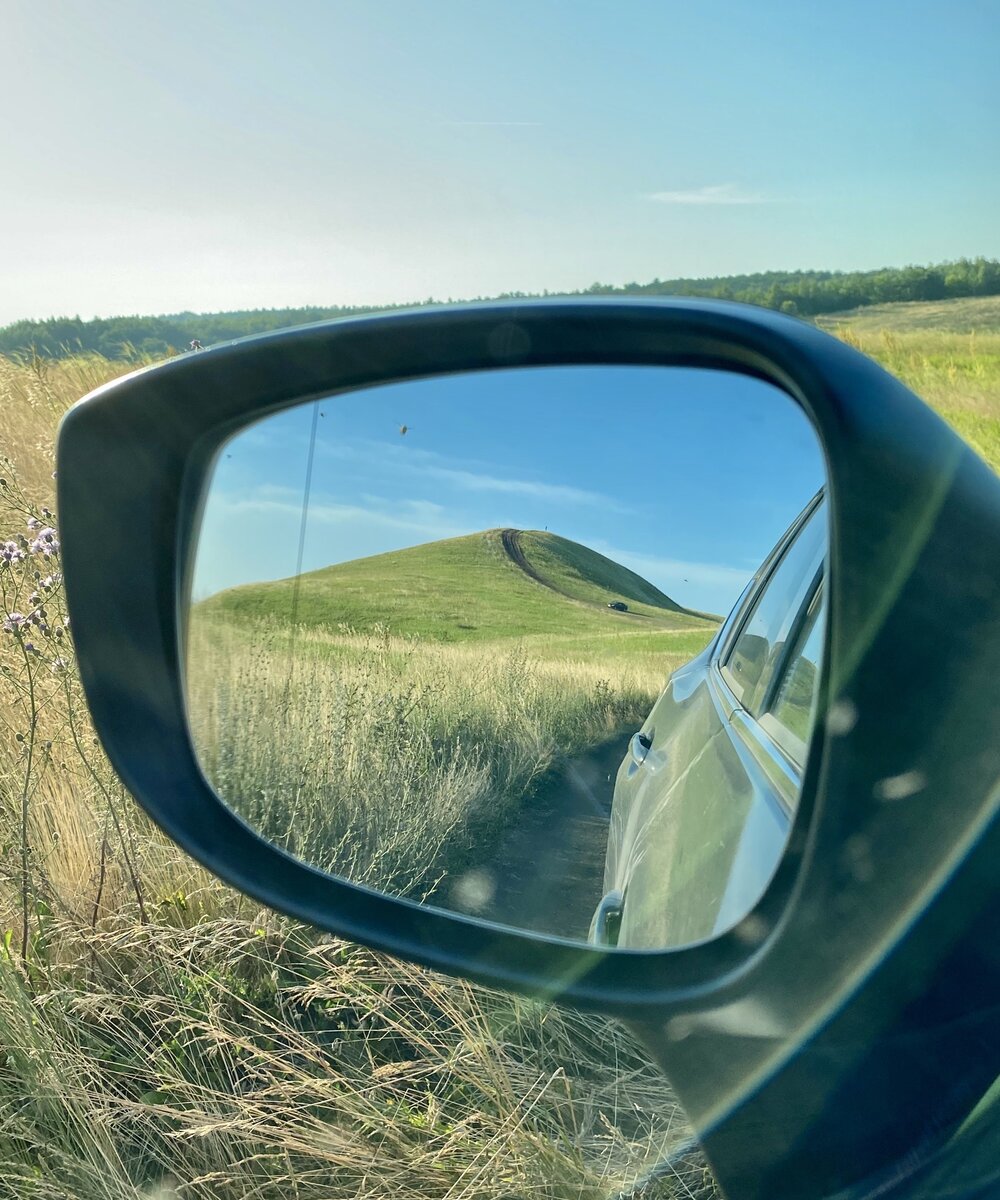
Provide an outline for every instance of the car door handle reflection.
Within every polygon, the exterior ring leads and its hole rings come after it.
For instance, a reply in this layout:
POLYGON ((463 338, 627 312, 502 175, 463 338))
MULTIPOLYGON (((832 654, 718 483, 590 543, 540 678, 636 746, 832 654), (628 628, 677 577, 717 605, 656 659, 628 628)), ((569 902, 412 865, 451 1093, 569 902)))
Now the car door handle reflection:
POLYGON ((603 897, 596 908, 589 932, 589 939, 594 945, 613 947, 617 945, 623 910, 624 898, 620 891, 614 889, 603 897))
POLYGON ((641 766, 645 760, 652 744, 651 739, 639 731, 632 736, 630 743, 630 752, 633 763, 637 766, 641 766))

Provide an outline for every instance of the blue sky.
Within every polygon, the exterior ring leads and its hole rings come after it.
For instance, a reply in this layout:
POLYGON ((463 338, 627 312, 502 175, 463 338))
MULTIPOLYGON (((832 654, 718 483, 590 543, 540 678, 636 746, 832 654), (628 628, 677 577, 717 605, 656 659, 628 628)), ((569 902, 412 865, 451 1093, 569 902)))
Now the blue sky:
POLYGON ((1000 9, 996 1, 837 3, 647 0, 422 0, 303 0, 282 6, 255 0, 140 2, 136 0, 7 0, 3 20, 0 241, 4 270, 0 322, 32 317, 414 300, 775 268, 862 268, 1000 252, 1000 74, 996 62, 1000 9))
MULTIPOLYGON (((811 426, 787 396, 758 380, 715 372, 663 368, 579 367, 500 371, 398 384, 320 401, 303 570, 494 527, 547 528, 620 561, 689 607, 722 613, 728 610, 773 544, 824 479, 820 454, 811 426)), ((292 576, 296 567, 313 406, 308 404, 264 420, 234 438, 219 457, 207 502, 193 585, 197 599, 234 584, 292 576)))

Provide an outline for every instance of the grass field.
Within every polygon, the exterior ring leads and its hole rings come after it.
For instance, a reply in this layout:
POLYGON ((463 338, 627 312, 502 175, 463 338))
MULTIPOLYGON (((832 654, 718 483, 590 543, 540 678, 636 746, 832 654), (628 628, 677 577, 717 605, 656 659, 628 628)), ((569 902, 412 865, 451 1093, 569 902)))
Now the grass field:
POLYGON ((1000 333, 1000 296, 959 298, 947 300, 873 305, 817 318, 817 324, 829 330, 850 329, 856 334, 879 334, 885 331, 893 333, 966 334, 1000 333))
POLYGON ((384 627, 372 633, 331 633, 305 627, 295 635, 281 622, 234 623, 231 614, 196 614, 192 623, 189 696, 192 729, 205 774, 219 793, 254 827, 298 856, 357 881, 417 899, 485 856, 547 779, 567 760, 617 736, 624 748, 630 733, 642 723, 670 671, 703 647, 712 631, 646 633, 644 648, 627 646, 629 634, 578 640, 540 635, 461 644, 390 635, 384 627))
MULTIPOLYGON (((687 1134, 668 1088, 631 1037, 615 1024, 440 979, 298 928, 224 888, 189 862, 139 816, 92 740, 66 629, 58 562, 31 551, 30 521, 53 521, 52 441, 57 419, 80 391, 113 374, 104 363, 88 360, 49 368, 3 364, 3 392, 2 543, 12 538, 20 554, 0 571, 3 617, 46 610, 29 634, 0 631, 0 831, 8 848, 0 881, 0 1045, 0 1176, 13 1195, 87 1197, 168 1195, 234 1197, 605 1195, 639 1177, 687 1134)), ((347 717, 351 729, 334 779, 343 797, 362 776, 369 795, 427 801, 427 760, 434 762, 440 836, 456 809, 467 825, 470 805, 494 821, 492 798, 526 786, 551 760, 555 744, 597 736, 647 704, 670 668, 706 637, 706 623, 670 614, 670 629, 630 631, 609 615, 559 597, 580 621, 544 623, 499 657, 473 642, 420 647, 411 639, 316 629, 297 640, 302 695, 286 711, 283 761, 307 755, 347 717), (310 670, 328 670, 333 661, 352 704, 301 720, 310 670), (394 769, 375 781, 358 751, 364 739, 383 736, 394 769)), ((235 714, 244 744, 259 753, 237 764, 275 813, 288 801, 286 772, 275 782, 274 721, 264 730, 260 704, 252 727, 235 714)), ((263 688, 288 630, 273 631, 273 656, 246 655, 231 625, 212 631, 211 652, 233 677, 263 688)), ((379 869, 392 878, 404 865, 415 888, 412 846, 379 837, 379 869)), ((683 1166, 685 1193, 706 1180, 696 1155, 683 1166)), ((329 845, 329 830, 299 823, 300 836, 329 845)))
MULTIPOLYGON (((331 566, 293 579, 232 587, 194 606, 189 651, 189 713, 203 768, 216 790, 253 826, 294 854, 353 880, 419 899, 436 890, 458 895, 463 874, 485 862, 555 773, 577 756, 617 738, 625 749, 629 734, 642 723, 670 671, 706 645, 717 625, 685 612, 645 580, 596 552, 549 533, 496 529, 331 566), (610 598, 629 601, 627 614, 608 609, 610 598)), ((585 931, 590 913, 582 912, 578 924, 585 931)))
MULTIPOLYGON (((292 579, 233 587, 199 603, 192 612, 189 656, 189 713, 203 768, 213 786, 249 823, 290 852, 347 878, 418 899, 445 887, 452 895, 465 872, 484 862, 555 773, 577 756, 617 738, 624 750, 630 733, 641 724, 671 671, 706 645, 717 625, 685 611, 641 577, 598 553, 549 532, 494 529, 330 566, 292 579), (609 600, 628 602, 628 613, 609 610, 609 600)), ((579 926, 585 931, 590 913, 580 913, 579 926)))
MULTIPOLYGON (((66 627, 57 554, 46 553, 29 521, 55 527, 52 442, 58 417, 80 394, 116 373, 112 364, 86 358, 47 366, 0 363, 0 546, 12 542, 0 570, 0 700, 0 934, 0 1179, 7 1194, 47 1200, 164 1197, 324 1200, 330 1195, 417 1198, 602 1197, 628 1186, 688 1135, 669 1090, 630 1035, 612 1023, 450 981, 304 930, 219 885, 182 856, 139 816, 92 740, 66 627), (28 630, 11 619, 44 610, 28 630)), ((312 629, 306 662, 356 668, 360 657, 383 657, 398 691, 433 683, 405 736, 416 743, 407 769, 418 773, 428 744, 443 757, 477 720, 505 730, 503 762, 530 775, 561 720, 586 718, 596 732, 657 689, 671 664, 696 651, 704 628, 636 630, 623 626, 535 630, 506 659, 488 655, 475 639, 428 647, 378 633, 312 629)), ((1000 333, 845 328, 842 332, 917 389, 1000 470, 1000 333)), ((655 1185, 664 1196, 707 1196, 712 1186, 696 1154, 655 1185)), ((459 808, 494 788, 498 758, 453 781, 459 808)), ((373 667, 361 698, 373 720, 390 681, 373 667)), ((226 626, 211 651, 238 672, 241 652, 226 649, 226 626)), ((258 781, 269 764, 250 761, 241 768, 258 781)), ((316 731, 300 723, 303 750, 316 731)))

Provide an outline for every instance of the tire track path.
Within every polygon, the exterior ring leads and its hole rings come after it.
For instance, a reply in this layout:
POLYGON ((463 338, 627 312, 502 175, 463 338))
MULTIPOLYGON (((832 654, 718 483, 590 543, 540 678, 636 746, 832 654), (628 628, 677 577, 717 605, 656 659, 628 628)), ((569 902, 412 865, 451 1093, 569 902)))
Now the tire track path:
POLYGON ((489 899, 475 915, 510 926, 586 942, 590 921, 603 892, 604 869, 615 776, 628 744, 626 734, 620 734, 556 766, 532 793, 518 818, 489 856, 474 867, 478 877, 488 883, 489 899))
MULTIPOLYGON (((577 604, 604 612, 612 612, 601 602, 580 599, 559 588, 550 580, 541 575, 531 564, 524 554, 520 542, 520 531, 513 528, 505 528, 500 531, 502 549, 512 563, 532 580, 565 599, 577 604)), ((614 612, 615 617, 636 620, 641 622, 653 620, 649 615, 629 612, 614 612)))

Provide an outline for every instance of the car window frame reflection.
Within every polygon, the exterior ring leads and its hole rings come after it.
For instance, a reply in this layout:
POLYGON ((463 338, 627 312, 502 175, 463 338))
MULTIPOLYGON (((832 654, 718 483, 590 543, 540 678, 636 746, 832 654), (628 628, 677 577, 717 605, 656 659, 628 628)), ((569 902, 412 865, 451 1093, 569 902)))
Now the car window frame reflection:
MULTIPOLYGON (((778 717, 777 712, 783 690, 813 633, 818 629, 820 638, 823 637, 826 618, 826 602, 825 569, 821 570, 808 594, 788 643, 788 651, 772 683, 767 702, 758 720, 759 724, 798 767, 800 772, 804 770, 816 714, 817 700, 817 686, 812 691, 807 737, 804 741, 789 725, 778 717)), ((814 663, 814 669, 819 670, 820 664, 814 663)))
MULTIPOLYGON (((711 672, 717 695, 721 692, 731 727, 737 730, 759 760, 761 748, 782 767, 775 782, 792 783, 793 787, 777 786, 778 795, 789 817, 795 812, 798 786, 808 754, 808 742, 802 742, 775 718, 771 711, 798 649, 801 632, 817 601, 822 605, 826 589, 826 553, 824 549, 819 567, 804 572, 802 585, 784 647, 754 711, 744 701, 733 686, 726 666, 739 639, 789 552, 815 516, 825 521, 825 490, 821 488, 791 526, 745 591, 730 620, 720 633, 712 659, 711 672)), ((824 611, 820 619, 827 619, 824 611)))
POLYGON ((810 505, 768 570, 764 579, 741 614, 739 625, 720 659, 719 668, 729 688, 742 708, 756 721, 769 710, 786 668, 789 655, 795 646, 808 603, 811 599, 826 556, 826 514, 821 502, 810 505), (759 614, 763 614, 765 635, 757 640, 764 642, 764 657, 754 678, 740 678, 732 666, 744 638, 759 614), (803 563, 792 561, 804 552, 808 556, 803 563), (776 594, 771 592, 779 583, 782 590, 776 594))

